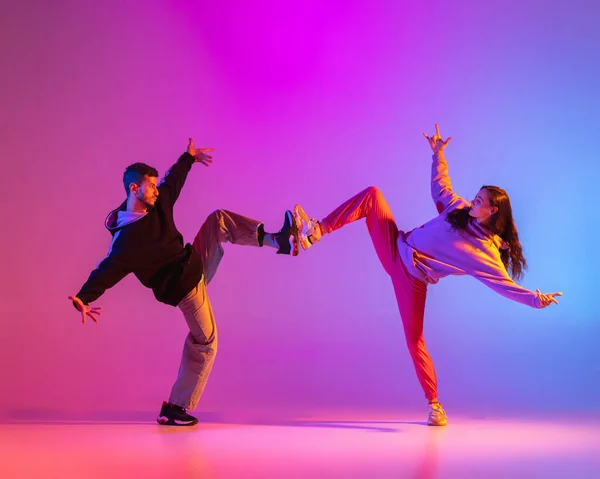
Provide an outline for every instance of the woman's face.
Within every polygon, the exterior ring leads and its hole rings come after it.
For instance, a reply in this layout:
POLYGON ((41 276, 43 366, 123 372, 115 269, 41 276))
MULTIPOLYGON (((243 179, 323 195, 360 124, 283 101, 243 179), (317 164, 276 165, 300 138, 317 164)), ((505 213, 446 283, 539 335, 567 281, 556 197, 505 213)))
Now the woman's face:
POLYGON ((488 191, 484 188, 479 190, 476 196, 472 201, 471 207, 469 211, 469 215, 477 220, 481 224, 485 224, 498 210, 497 206, 492 206, 490 202, 490 196, 488 191))

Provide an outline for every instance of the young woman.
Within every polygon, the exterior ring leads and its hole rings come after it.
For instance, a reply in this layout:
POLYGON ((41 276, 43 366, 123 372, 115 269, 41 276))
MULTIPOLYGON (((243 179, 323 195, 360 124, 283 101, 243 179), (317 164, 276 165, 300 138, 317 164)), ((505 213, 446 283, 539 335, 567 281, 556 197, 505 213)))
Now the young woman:
POLYGON ((318 221, 309 218, 299 204, 294 209, 294 218, 299 230, 299 240, 303 249, 307 249, 325 235, 364 217, 377 254, 393 284, 409 350, 420 383, 429 402, 428 425, 443 426, 447 424, 447 415, 438 400, 437 382, 434 367, 423 337, 423 323, 427 286, 449 275, 471 275, 503 296, 535 308, 543 308, 558 302, 555 298, 563 293, 542 294, 539 290, 534 292, 517 285, 511 278, 520 279, 527 266, 514 222, 509 197, 503 189, 493 186, 482 186, 472 203, 453 193, 443 151, 451 139, 442 140, 438 125, 433 137, 424 134, 433 151, 431 193, 439 215, 420 227, 406 233, 399 230, 388 205, 381 192, 374 187, 369 187, 341 205, 322 220, 318 221))

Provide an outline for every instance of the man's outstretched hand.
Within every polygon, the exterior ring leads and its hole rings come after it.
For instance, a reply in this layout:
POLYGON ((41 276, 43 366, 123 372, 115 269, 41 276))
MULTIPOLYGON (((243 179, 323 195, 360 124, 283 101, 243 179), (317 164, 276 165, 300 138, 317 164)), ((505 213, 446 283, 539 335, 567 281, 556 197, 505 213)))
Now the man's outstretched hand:
POLYGON ((92 307, 83 303, 78 297, 74 296, 69 296, 68 299, 74 302, 77 308, 81 313, 82 321, 85 325, 86 320, 86 316, 90 317, 94 322, 98 323, 98 318, 96 317, 101 315, 101 307, 92 307))
POLYGON ((452 138, 450 136, 446 141, 442 140, 440 133, 438 123, 435 126, 436 131, 435 135, 431 137, 424 133, 424 135, 431 147, 434 153, 437 153, 443 151, 452 138))
POLYGON ((196 161, 208 167, 213 162, 212 157, 206 154, 214 151, 214 148, 206 148, 198 149, 195 147, 193 139, 189 137, 189 142, 187 152, 194 157, 196 161))

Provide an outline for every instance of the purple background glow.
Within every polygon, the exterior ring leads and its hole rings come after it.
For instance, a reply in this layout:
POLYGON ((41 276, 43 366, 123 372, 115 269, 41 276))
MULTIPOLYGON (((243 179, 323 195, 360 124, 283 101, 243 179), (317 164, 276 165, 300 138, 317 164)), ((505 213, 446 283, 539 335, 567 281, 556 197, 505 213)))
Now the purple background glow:
MULTIPOLYGON (((600 98, 598 87, 599 3, 592 1, 335 2, 331 7, 315 0, 292 6, 276 2, 151 2, 131 2, 19 2, 2 6, 0 17, 2 69, 0 126, 5 206, 1 240, 0 311, 0 410, 5 415, 33 409, 49 417, 67 411, 85 416, 104 411, 155 411, 174 381, 186 328, 179 310, 160 304, 131 275, 96 302, 105 309, 100 324, 81 325, 66 296, 76 293, 91 270, 105 255, 111 238, 102 225, 106 213, 123 201, 122 172, 133 161, 146 161, 164 173, 194 137, 198 146, 215 147, 215 164, 209 170, 196 164, 176 207, 176 224, 190 242, 208 213, 218 208, 230 209, 264 221, 269 232, 279 229, 283 211, 300 201, 310 215, 321 217, 360 189, 374 184, 383 191, 402 230, 420 225, 436 213, 429 195, 430 150, 422 135, 438 122, 443 136, 454 137, 446 153, 455 190, 470 199, 482 184, 497 184, 509 191, 530 269, 522 284, 527 288, 564 292, 560 306, 537 311, 504 299, 469 277, 447 279, 429 290, 425 335, 437 368, 441 398, 448 410, 473 412, 599 409, 588 400, 600 393, 599 311, 592 283, 598 270, 596 204, 600 98)), ((209 291, 219 327, 220 351, 199 411, 263 411, 300 414, 321 410, 421 408, 425 403, 407 352, 391 284, 377 260, 364 223, 356 223, 331 236, 299 258, 279 257, 270 250, 226 246, 226 256, 209 291)))

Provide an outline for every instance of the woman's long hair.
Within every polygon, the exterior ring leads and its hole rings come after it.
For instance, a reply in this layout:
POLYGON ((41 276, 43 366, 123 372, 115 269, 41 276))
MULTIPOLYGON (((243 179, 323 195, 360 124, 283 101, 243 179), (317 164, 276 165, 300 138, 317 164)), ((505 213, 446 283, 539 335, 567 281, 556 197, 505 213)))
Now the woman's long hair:
MULTIPOLYGON (((514 222, 510 200, 506 192, 501 188, 494 186, 483 186, 482 189, 486 189, 490 198, 490 204, 498 208, 498 211, 493 215, 485 226, 490 232, 499 236, 508 245, 507 249, 500 248, 500 255, 505 268, 510 272, 513 279, 518 280, 522 277, 527 266, 519 239, 518 232, 514 222)), ((451 225, 451 229, 462 234, 468 231, 467 227, 471 218, 469 214, 469 208, 461 208, 454 210, 447 214, 446 219, 451 225)))

